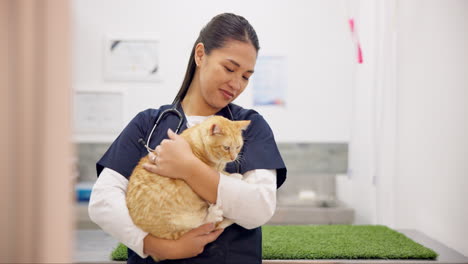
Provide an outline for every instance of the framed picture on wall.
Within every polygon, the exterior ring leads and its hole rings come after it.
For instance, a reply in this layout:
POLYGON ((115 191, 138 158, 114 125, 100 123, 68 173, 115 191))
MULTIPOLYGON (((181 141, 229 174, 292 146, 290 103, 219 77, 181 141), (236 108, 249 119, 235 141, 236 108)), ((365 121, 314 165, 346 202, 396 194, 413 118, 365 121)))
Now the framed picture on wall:
POLYGON ((108 36, 105 40, 104 49, 104 80, 109 81, 160 81, 159 55, 159 39, 152 37, 120 37, 116 36, 112 37, 108 36))

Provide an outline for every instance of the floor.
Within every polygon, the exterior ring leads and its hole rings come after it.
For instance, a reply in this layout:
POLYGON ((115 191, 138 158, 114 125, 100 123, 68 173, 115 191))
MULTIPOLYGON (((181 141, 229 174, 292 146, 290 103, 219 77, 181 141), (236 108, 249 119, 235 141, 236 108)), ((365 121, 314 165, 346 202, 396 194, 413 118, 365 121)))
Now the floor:
MULTIPOLYGON (((414 264, 419 263, 450 264, 468 264, 468 258, 423 234, 415 230, 397 230, 417 242, 436 251, 439 255, 438 259, 433 261, 422 260, 264 260, 262 264, 290 264, 343 263, 354 263, 358 264, 367 263, 381 263, 414 264)), ((95 229, 82 229, 76 231, 75 240, 75 248, 73 260, 74 263, 100 263, 104 264, 115 263, 124 263, 126 262, 110 261, 110 254, 117 244, 116 240, 101 230, 95 229)))

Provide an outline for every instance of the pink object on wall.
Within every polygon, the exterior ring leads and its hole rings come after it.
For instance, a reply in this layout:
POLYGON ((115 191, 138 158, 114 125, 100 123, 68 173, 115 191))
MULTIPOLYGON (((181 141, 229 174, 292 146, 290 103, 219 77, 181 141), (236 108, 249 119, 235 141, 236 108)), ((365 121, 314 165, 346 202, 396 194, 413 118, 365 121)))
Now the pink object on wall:
POLYGON ((360 64, 364 63, 363 62, 363 56, 361 47, 357 34, 355 30, 355 23, 354 18, 350 18, 348 21, 349 23, 350 29, 352 36, 354 42, 355 42, 357 49, 357 62, 360 64))
POLYGON ((363 63, 363 59, 361 46, 359 42, 357 43, 358 47, 357 45, 358 50, 357 59, 358 59, 358 63, 361 64, 363 63))
POLYGON ((354 20, 355 19, 351 18, 349 20, 349 25, 352 33, 354 33, 354 20))

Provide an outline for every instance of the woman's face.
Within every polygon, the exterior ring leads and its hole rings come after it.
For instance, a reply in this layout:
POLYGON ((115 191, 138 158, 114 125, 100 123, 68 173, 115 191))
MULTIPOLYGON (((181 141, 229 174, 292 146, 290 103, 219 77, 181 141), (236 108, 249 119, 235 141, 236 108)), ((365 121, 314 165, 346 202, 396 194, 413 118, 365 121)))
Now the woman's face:
POLYGON ((208 56, 204 51, 203 44, 198 44, 196 49, 195 58, 199 74, 199 87, 202 99, 208 106, 218 111, 237 98, 245 89, 254 70, 257 54, 256 50, 252 44, 234 40, 231 40, 226 42, 222 48, 212 50, 208 56))

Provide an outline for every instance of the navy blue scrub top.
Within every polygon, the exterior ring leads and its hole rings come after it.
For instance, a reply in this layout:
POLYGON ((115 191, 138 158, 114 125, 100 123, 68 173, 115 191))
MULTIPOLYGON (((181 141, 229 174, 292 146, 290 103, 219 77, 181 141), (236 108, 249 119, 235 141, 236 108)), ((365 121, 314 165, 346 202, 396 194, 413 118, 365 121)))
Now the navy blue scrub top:
MULTIPOLYGON (((287 170, 279 152, 271 129, 262 116, 254 110, 246 109, 230 103, 229 106, 216 113, 232 120, 228 107, 231 109, 233 120, 252 120, 243 135, 246 140, 240 154, 243 158, 238 167, 233 163, 228 163, 225 170, 230 173, 239 173, 243 174, 248 171, 256 169, 277 169, 277 189, 285 182, 287 170)), ((203 253, 193 258, 176 260, 166 260, 158 263, 164 264, 175 263, 182 263, 219 264, 226 263, 239 264, 262 263, 262 240, 261 227, 248 230, 236 224, 232 224, 213 242, 206 245, 203 253)), ((146 142, 159 114, 174 106, 166 105, 158 109, 150 109, 140 112, 124 129, 96 165, 98 176, 105 167, 118 172, 128 179, 140 159, 148 154, 147 150, 138 141, 141 137, 146 142)), ((150 143, 153 150, 164 139, 168 138, 167 133, 168 127, 175 131, 180 119, 172 113, 164 117, 153 133, 150 143)), ((151 257, 143 259, 129 249, 127 263, 155 263, 151 257)), ((187 129, 185 117, 180 131, 187 129)), ((179 103, 177 109, 185 116, 179 103)))

